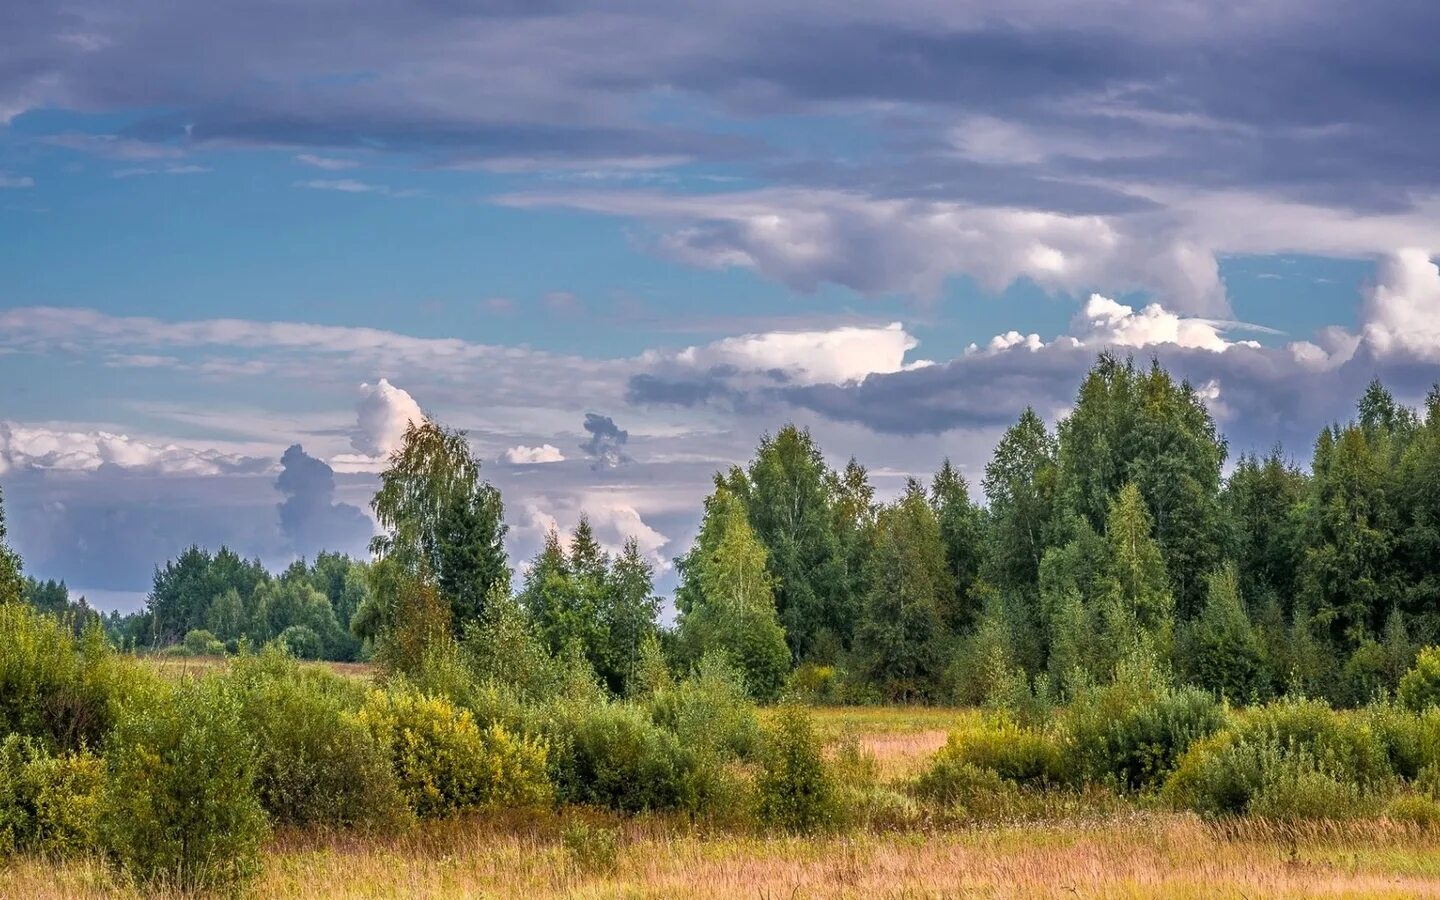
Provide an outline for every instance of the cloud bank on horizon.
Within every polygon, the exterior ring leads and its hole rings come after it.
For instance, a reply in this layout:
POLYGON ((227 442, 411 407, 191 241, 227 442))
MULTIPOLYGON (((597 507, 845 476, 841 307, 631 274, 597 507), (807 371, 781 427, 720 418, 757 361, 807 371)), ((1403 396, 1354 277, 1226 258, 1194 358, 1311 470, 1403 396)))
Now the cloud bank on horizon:
POLYGON ((1440 113, 1426 84, 1440 83, 1440 7, 1401 1, 1183 5, 1117 0, 1025 0, 1007 5, 929 2, 661 4, 350 4, 342 21, 311 4, 76 2, 0 12, 0 159, 0 349, 0 375, 12 388, 0 416, 0 474, 13 536, 30 570, 123 604, 145 590, 153 566, 193 542, 230 545, 275 564, 325 548, 364 552, 374 477, 411 422, 428 413, 465 430, 506 499, 515 556, 586 514, 612 548, 631 535, 662 571, 689 544, 711 472, 747 458, 760 434, 790 419, 809 425, 828 452, 868 463, 883 495, 951 455, 974 482, 999 432, 1028 404, 1053 420, 1068 409, 1079 376, 1103 349, 1157 358, 1200 389, 1235 452, 1282 444, 1302 463, 1317 428, 1346 416, 1365 383, 1378 375, 1410 403, 1440 378, 1440 113))

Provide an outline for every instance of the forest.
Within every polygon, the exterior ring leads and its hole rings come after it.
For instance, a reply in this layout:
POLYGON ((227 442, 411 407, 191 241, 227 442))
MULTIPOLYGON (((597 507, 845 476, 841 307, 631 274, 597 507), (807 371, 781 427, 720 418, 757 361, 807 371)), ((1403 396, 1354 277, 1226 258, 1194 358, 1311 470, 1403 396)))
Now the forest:
POLYGON ((516 568, 506 556, 503 502, 461 433, 431 420, 412 424, 381 478, 371 507, 381 530, 364 561, 326 552, 274 574, 229 550, 192 547, 156 569, 146 609, 128 616, 95 613, 60 582, 28 579, 16 554, 0 549, 0 858, 97 859, 105 877, 138 890, 239 890, 257 884, 277 836, 325 829, 391 835, 482 811, 551 811, 572 870, 599 878, 615 871, 634 822, 650 815, 735 834, 897 833, 1160 810, 1216 821, 1388 820, 1418 832, 1440 824, 1440 386, 1411 410, 1375 381, 1357 401, 1354 420, 1321 429, 1303 465, 1282 448, 1234 459, 1203 399, 1161 367, 1103 353, 1080 384, 1070 411, 1053 429, 1030 408, 1003 434, 979 482, 982 504, 951 462, 882 503, 859 460, 833 470, 807 431, 789 424, 762 438, 749 464, 716 473, 694 544, 680 559, 671 625, 650 563, 631 540, 616 553, 602 548, 585 519, 516 568), (894 717, 941 715, 943 741, 892 765, 850 727, 878 706, 894 717), (603 811, 599 825, 574 810, 603 811))

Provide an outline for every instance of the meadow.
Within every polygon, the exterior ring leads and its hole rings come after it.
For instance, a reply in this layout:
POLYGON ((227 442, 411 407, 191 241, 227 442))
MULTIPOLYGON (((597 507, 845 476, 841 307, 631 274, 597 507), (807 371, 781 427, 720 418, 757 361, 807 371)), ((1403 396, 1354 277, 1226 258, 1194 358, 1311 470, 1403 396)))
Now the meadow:
MULTIPOLYGON (((277 828, 265 843, 259 872, 244 889, 249 896, 278 898, 607 897, 795 898, 800 897, 1236 897, 1440 897, 1440 829, 1382 816, 1340 820, 1205 819, 1147 799, 1061 792, 1038 802, 967 820, 916 819, 800 834, 775 832, 743 823, 708 823, 680 813, 621 814, 591 807, 483 810, 382 832, 319 828, 277 828)), ((879 786, 901 790, 930 765, 951 734, 981 728, 988 717, 977 709, 913 706, 816 706, 808 712, 827 759, 865 759, 879 786)), ((0 865, 0 898, 182 897, 194 894, 134 880, 96 856, 51 857, 31 854, 0 865)), ((226 670, 226 660, 151 658, 145 665, 169 679, 189 679, 226 670)), ((348 679, 369 681, 376 673, 365 666, 310 663, 300 669, 332 671, 348 679)))

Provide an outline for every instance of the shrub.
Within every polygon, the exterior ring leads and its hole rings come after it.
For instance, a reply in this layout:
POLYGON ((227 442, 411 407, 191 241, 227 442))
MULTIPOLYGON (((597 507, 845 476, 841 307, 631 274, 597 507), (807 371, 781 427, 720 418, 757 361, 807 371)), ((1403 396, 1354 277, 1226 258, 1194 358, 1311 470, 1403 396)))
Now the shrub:
POLYGON ((760 817, 766 824, 792 831, 807 831, 833 824, 837 819, 838 809, 833 782, 825 767, 820 744, 815 734, 809 717, 802 707, 787 704, 778 710, 773 720, 766 726, 761 769, 756 780, 760 817))
MULTIPOLYGON (((1292 819, 1322 809, 1322 798, 1337 801, 1384 794, 1395 778, 1382 743, 1361 717, 1337 713, 1320 701, 1287 700, 1252 711, 1231 727, 1193 745, 1164 786, 1172 803, 1210 815, 1261 813, 1292 819), (1333 787, 1329 782, 1340 784, 1345 790, 1333 787)), ((1337 806, 1333 815, 1347 815, 1352 806, 1337 806)))
POLYGON ((566 824, 562 834, 562 842, 570 858, 580 870, 588 872, 603 872, 613 870, 618 860, 619 848, 619 829, 595 825, 579 820, 575 820, 566 824))
POLYGON ((1401 677, 1397 693, 1399 701, 1407 708, 1417 711, 1440 704, 1440 647, 1431 646, 1420 650, 1413 666, 1401 677))
POLYGON ((1408 780, 1416 780, 1427 767, 1440 766, 1440 709, 1432 708, 1416 713, 1392 703, 1379 703, 1366 708, 1362 719, 1368 724, 1383 748, 1391 768, 1401 777, 1408 780))
POLYGON ((165 883, 184 890, 232 888, 258 870, 260 846, 267 830, 265 815, 254 789, 256 762, 254 742, 243 726, 239 698, 221 678, 210 676, 155 689, 149 696, 126 705, 106 746, 107 778, 102 802, 101 829, 104 842, 127 869, 144 880, 165 883))
POLYGON ((0 734, 13 733, 38 738, 51 750, 71 750, 97 746, 114 721, 122 690, 134 683, 139 674, 110 650, 98 626, 91 625, 78 640, 63 622, 19 604, 0 604, 0 734))
POLYGON ((650 699, 651 715, 655 721, 675 733, 683 746, 703 752, 715 753, 727 758, 749 758, 755 754, 761 739, 759 720, 755 706, 748 697, 743 676, 720 655, 706 654, 689 678, 656 691, 650 699))
POLYGON ((1373 810, 1373 803, 1368 802, 1360 787, 1318 767, 1303 754, 1285 755, 1267 775, 1251 801, 1247 812, 1252 816, 1281 821, 1355 818, 1373 810))
POLYGON ((327 671, 303 670, 273 647, 260 656, 243 656, 234 662, 230 675, 241 698, 243 724, 258 746, 256 790, 264 808, 276 822, 285 824, 384 825, 402 820, 408 812, 385 751, 353 712, 359 701, 355 687, 327 671))
POLYGON ((944 807, 967 808, 981 798, 1011 794, 1017 789, 1015 784, 1002 778, 996 771, 965 761, 959 755, 947 753, 943 750, 936 754, 929 768, 917 778, 914 787, 917 796, 944 807))
POLYGON ((642 708, 628 704, 573 700, 556 705, 548 725, 557 753, 556 775, 562 798, 568 802, 600 806, 629 812, 698 807, 702 799, 693 792, 697 753, 683 745, 673 732, 656 724, 642 708))
POLYGON ((995 774, 1002 779, 1021 784, 1046 784, 1058 782, 1062 774, 1062 758, 1059 744, 1053 735, 1040 730, 1021 727, 1003 720, 951 733, 944 748, 937 752, 932 768, 943 770, 969 765, 995 774))
POLYGON ((845 694, 845 674, 833 665, 828 665, 806 662, 797 667, 790 675, 786 683, 784 694, 798 701, 819 704, 835 704, 843 702, 845 694))
POLYGON ((95 847, 98 804, 104 776, 103 760, 87 751, 51 757, 36 740, 10 734, 0 745, 0 857, 15 851, 33 851, 57 855, 78 853, 95 847))
POLYGON ((182 644, 184 655, 197 657, 204 656, 223 656, 225 652, 225 645, 212 633, 206 630, 196 629, 188 632, 184 637, 182 644))
POLYGON ((1415 794, 1404 794, 1393 799, 1383 810, 1383 817, 1392 821, 1414 825, 1426 830, 1434 830, 1440 827, 1440 803, 1428 796, 1415 794))
POLYGON ((290 655, 297 659, 311 660, 321 658, 323 651, 323 645, 320 637, 313 629, 305 625, 290 625, 280 632, 276 640, 290 655))
POLYGON ((1064 715, 1066 769, 1071 781, 1078 783, 1109 782, 1122 789, 1141 790, 1160 784, 1174 768, 1178 759, 1194 742, 1219 730, 1225 723, 1224 711, 1209 693, 1196 688, 1150 688, 1138 690, 1118 679, 1113 684, 1081 690, 1064 715))
POLYGON ((547 746, 542 742, 522 737, 495 723, 482 730, 469 712, 458 708, 445 699, 424 695, 399 685, 387 691, 371 691, 357 717, 387 753, 400 789, 412 810, 420 816, 441 816, 486 805, 521 806, 547 804, 553 795, 547 776, 547 746))

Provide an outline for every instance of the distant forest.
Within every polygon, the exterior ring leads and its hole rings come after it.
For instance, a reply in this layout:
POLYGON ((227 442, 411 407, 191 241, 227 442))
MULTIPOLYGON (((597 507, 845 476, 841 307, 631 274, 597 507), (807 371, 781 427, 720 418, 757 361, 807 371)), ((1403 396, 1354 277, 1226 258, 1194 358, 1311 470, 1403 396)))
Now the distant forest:
POLYGON ((1225 478, 1228 447, 1200 396, 1160 366, 1104 354, 1081 381, 1071 413, 1053 430, 1030 408, 1005 432, 983 474, 984 505, 974 503, 964 476, 946 460, 928 484, 913 479, 894 502, 877 504, 865 467, 855 460, 833 471, 807 431, 788 425, 762 438, 749 465, 717 473, 694 546, 678 560, 675 628, 661 628, 651 565, 631 542, 616 556, 604 551, 583 519, 571 535, 551 534, 513 586, 500 493, 484 480, 463 435, 431 421, 411 426, 371 505, 384 529, 366 562, 327 552, 276 574, 230 551, 192 547, 157 570, 144 612, 96 614, 58 582, 21 579, 13 557, 1 588, 84 629, 97 624, 114 645, 137 651, 216 654, 278 642, 296 657, 347 660, 405 656, 427 630, 462 636, 500 605, 517 610, 553 653, 584 657, 614 694, 626 695, 653 646, 682 669, 712 650, 728 654, 757 699, 773 699, 788 687, 832 701, 1058 702, 1110 674, 1136 651, 1167 665, 1180 680, 1241 703, 1296 693, 1353 706, 1393 690, 1421 647, 1440 641, 1440 385, 1418 410, 1401 406, 1377 380, 1358 398, 1355 420, 1321 429, 1302 468, 1279 446, 1263 457, 1241 455, 1225 478))

